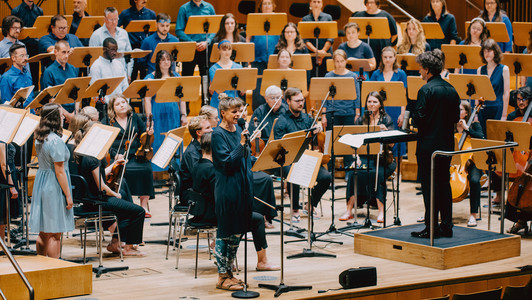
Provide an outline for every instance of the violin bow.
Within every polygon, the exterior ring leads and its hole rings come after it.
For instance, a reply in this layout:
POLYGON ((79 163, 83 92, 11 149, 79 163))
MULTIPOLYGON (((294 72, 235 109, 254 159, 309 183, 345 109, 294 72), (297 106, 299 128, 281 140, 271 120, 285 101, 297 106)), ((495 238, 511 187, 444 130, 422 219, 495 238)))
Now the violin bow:
MULTIPOLYGON (((279 101, 281 101, 282 97, 282 95, 278 97, 278 98, 274 104, 270 109, 266 115, 256 128, 252 134, 251 136, 253 137, 254 136, 260 132, 266 126, 265 124, 262 128, 261 127, 263 123, 267 118, 269 115, 273 110, 279 101), (258 130, 259 128, 261 128, 262 129, 258 130), (258 131, 257 133, 257 129, 258 131)), ((252 140, 254 138, 251 138, 251 139, 252 140)))

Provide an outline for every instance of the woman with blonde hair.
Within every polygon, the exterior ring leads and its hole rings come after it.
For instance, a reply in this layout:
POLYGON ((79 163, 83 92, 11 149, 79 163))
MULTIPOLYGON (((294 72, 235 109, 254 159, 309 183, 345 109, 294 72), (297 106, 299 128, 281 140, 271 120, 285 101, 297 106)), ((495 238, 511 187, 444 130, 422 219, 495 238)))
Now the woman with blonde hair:
POLYGON ((431 50, 429 45, 426 41, 422 25, 419 21, 414 19, 410 19, 406 24, 405 30, 402 39, 402 41, 397 50, 398 54, 402 54, 409 53, 413 54, 418 55, 424 52, 431 50))

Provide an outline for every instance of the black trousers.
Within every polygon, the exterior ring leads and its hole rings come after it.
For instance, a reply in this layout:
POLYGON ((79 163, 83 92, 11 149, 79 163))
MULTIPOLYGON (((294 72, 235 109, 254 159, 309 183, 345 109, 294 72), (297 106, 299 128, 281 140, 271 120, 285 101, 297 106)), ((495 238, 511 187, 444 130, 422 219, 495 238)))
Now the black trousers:
MULTIPOLYGON (((276 205, 276 201, 274 193, 273 182, 272 178, 267 174, 263 172, 253 172, 253 186, 254 196, 271 205, 275 207, 276 205)), ((254 199, 252 207, 253 211, 265 216, 268 221, 270 221, 277 216, 277 211, 254 199)))
MULTIPOLYGON (((435 205, 434 211, 435 221, 434 219, 435 228, 438 228, 438 214, 441 219, 440 230, 451 230, 453 226, 452 221, 452 200, 450 182, 450 167, 451 157, 437 157, 435 161, 434 201, 435 205)), ((430 228, 430 198, 431 176, 431 154, 417 154, 418 172, 421 183, 422 190, 425 208, 425 225, 430 228)))
POLYGON ((266 249, 268 245, 267 244, 265 230, 265 226, 264 219, 263 215, 262 215, 258 213, 254 212, 252 213, 251 224, 249 231, 252 233, 254 246, 256 251, 259 251, 263 249, 266 249))
POLYGON ((473 163, 469 170, 468 177, 470 189, 470 213, 478 213, 480 204, 481 190, 480 180, 483 174, 481 170, 479 170, 473 163))
MULTIPOLYGON (((253 92, 252 97, 252 109, 254 110, 264 103, 266 103, 265 99, 264 98, 260 93, 262 81, 262 77, 258 77, 257 79, 257 83, 256 88, 253 92)), ((258 75, 261 76, 263 75, 263 71, 268 68, 267 67, 267 62, 253 62, 252 61, 251 66, 258 69, 258 75)))
MULTIPOLYGON (((313 207, 316 207, 323 195, 328 189, 332 180, 331 173, 324 168, 321 165, 316 180, 316 184, 314 188, 312 188, 311 195, 311 202, 313 207)), ((293 209, 298 211, 301 207, 299 201, 300 187, 299 185, 287 183, 288 192, 292 200, 293 209)), ((291 166, 285 166, 283 169, 283 173, 286 177, 289 173, 291 166)))
POLYGON ((193 60, 189 62, 183 62, 182 65, 182 76, 192 76, 194 72, 195 66, 198 65, 200 73, 202 76, 207 74, 206 54, 205 50, 201 52, 195 51, 195 55, 193 60))

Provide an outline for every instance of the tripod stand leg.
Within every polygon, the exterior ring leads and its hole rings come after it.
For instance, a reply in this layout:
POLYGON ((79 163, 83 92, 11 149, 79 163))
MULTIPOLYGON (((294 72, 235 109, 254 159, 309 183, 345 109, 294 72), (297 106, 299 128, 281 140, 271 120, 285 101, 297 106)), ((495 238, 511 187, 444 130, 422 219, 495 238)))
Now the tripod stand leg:
POLYGON ((312 286, 288 286, 282 283, 278 285, 263 284, 259 284, 259 288, 263 288, 276 291, 275 292, 274 297, 278 298, 281 294, 292 291, 304 290, 308 290, 312 289, 312 286))

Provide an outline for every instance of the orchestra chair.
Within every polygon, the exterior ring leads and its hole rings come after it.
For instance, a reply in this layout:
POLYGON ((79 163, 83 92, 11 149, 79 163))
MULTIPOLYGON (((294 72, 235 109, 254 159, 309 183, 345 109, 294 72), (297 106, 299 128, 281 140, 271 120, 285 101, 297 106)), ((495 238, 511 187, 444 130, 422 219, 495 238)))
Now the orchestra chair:
POLYGON ((505 289, 502 299, 503 300, 511 300, 528 299, 530 299, 526 297, 527 286, 506 286, 505 289))
POLYGON ((483 291, 474 293, 462 294, 454 294, 452 298, 452 300, 499 300, 501 299, 502 291, 502 287, 499 287, 499 288, 491 290, 483 291))
MULTIPOLYGON (((102 246, 99 242, 100 240, 98 235, 100 231, 98 229, 99 219, 99 215, 98 211, 87 211, 83 210, 83 205, 93 205, 95 206, 103 204, 100 200, 93 198, 89 198, 88 193, 88 185, 86 181, 82 176, 71 174, 70 176, 72 188, 72 196, 74 204, 74 220, 83 220, 83 224, 80 228, 80 237, 83 250, 83 264, 86 264, 86 253, 87 233, 88 223, 94 222, 96 237, 98 251, 102 251, 102 246), (81 233, 83 228, 83 234, 81 233)), ((112 212, 106 211, 102 211, 102 222, 107 222, 109 221, 118 223, 118 219, 112 212)), ((119 241, 121 240, 119 231, 117 225, 116 229, 119 241)), ((123 261, 122 252, 120 248, 120 260, 123 261)), ((121 243, 119 243, 120 247, 121 249, 121 243)))
POLYGON ((207 234, 207 247, 209 254, 209 260, 213 259, 210 250, 211 234, 215 233, 217 224, 200 222, 195 221, 194 218, 190 218, 190 216, 200 216, 206 209, 207 204, 205 198, 199 193, 189 188, 188 193, 189 199, 187 198, 189 205, 184 224, 179 226, 178 246, 176 258, 176 270, 178 266, 181 249, 181 242, 183 231, 190 230, 196 230, 196 242, 195 265, 195 278, 197 278, 199 243, 199 236, 202 232, 207 234))
POLYGON ((170 171, 170 166, 168 172, 169 178, 167 184, 168 188, 169 200, 170 206, 171 208, 169 212, 169 227, 167 244, 166 255, 166 260, 168 260, 169 250, 169 245, 171 244, 171 240, 172 228, 174 228, 173 233, 173 250, 177 247, 182 247, 176 243, 176 232, 183 226, 189 207, 185 206, 179 205, 180 194, 181 188, 181 179, 178 172, 174 170, 170 171))

